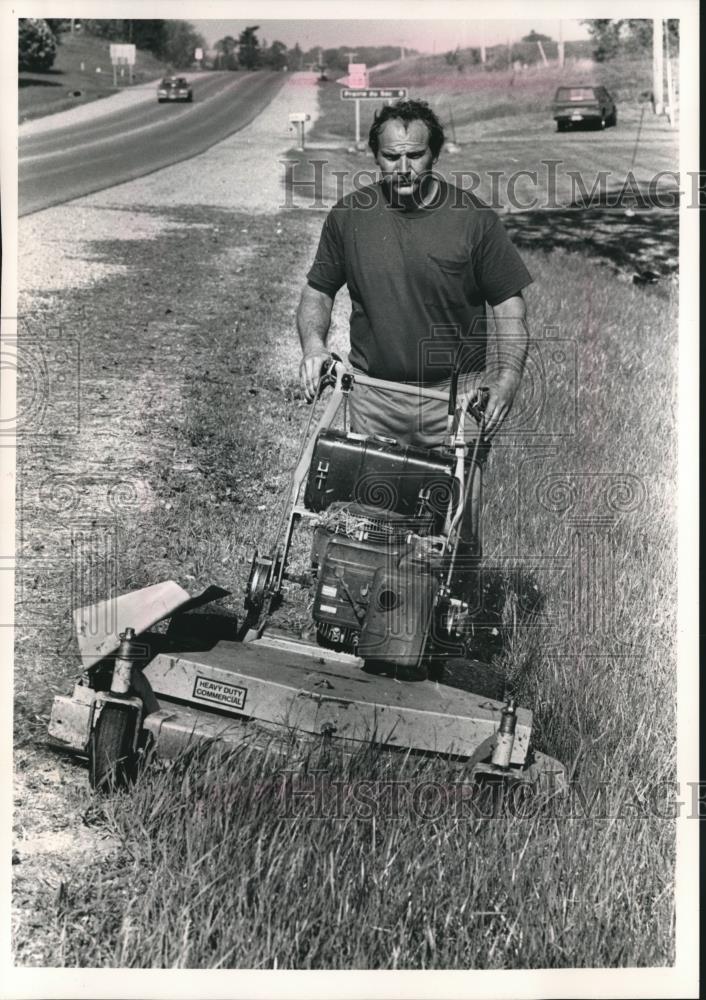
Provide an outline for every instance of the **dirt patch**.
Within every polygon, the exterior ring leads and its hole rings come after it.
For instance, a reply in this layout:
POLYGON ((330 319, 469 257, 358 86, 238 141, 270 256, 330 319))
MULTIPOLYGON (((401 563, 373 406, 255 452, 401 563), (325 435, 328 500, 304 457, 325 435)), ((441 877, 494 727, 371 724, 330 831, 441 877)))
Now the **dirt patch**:
POLYGON ((40 746, 29 744, 16 748, 15 763, 12 869, 13 914, 12 927, 16 963, 23 966, 48 965, 61 945, 45 916, 59 905, 66 886, 77 869, 98 863, 116 847, 114 840, 92 825, 96 807, 87 785, 85 769, 74 764, 71 759, 62 759, 40 746))

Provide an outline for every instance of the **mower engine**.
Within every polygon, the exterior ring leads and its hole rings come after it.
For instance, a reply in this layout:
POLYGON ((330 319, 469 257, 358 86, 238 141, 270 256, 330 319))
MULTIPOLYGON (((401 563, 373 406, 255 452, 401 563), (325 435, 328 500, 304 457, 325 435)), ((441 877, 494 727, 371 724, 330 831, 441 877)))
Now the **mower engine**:
POLYGON ((447 637, 452 608, 462 613, 467 606, 450 595, 444 581, 448 558, 444 531, 458 493, 453 450, 436 452, 399 445, 395 440, 325 430, 316 439, 304 500, 305 508, 320 515, 313 539, 311 559, 316 586, 312 613, 320 643, 377 663, 415 668, 419 667, 430 637, 438 634, 442 619, 447 637))

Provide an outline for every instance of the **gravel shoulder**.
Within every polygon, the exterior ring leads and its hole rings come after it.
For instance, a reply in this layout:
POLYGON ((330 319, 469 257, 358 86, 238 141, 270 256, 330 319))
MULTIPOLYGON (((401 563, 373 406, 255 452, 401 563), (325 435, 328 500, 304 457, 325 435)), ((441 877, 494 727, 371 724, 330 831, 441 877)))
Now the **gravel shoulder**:
MULTIPOLYGON (((204 154, 147 177, 18 220, 18 314, 22 331, 46 358, 57 343, 81 343, 80 430, 74 437, 25 441, 18 450, 18 503, 15 724, 16 736, 13 830, 13 927, 16 963, 24 966, 43 965, 59 946, 41 933, 44 908, 56 906, 75 866, 98 859, 114 846, 92 823, 93 800, 88 788, 85 768, 58 758, 46 746, 47 713, 54 693, 68 692, 77 667, 70 636, 67 560, 71 558, 68 526, 78 510, 97 522, 108 516, 149 518, 157 503, 150 486, 159 468, 191 474, 187 457, 174 454, 173 429, 184 419, 184 395, 194 374, 190 345, 200 324, 208 323, 208 304, 190 302, 195 270, 207 262, 211 295, 216 297, 229 270, 240 270, 255 254, 244 234, 240 250, 219 237, 231 219, 245 235, 242 213, 274 217, 263 229, 279 242, 286 238, 275 219, 282 202, 282 163, 294 138, 287 125, 290 111, 306 111, 314 120, 319 110, 314 75, 294 73, 265 112, 248 127, 204 154), (174 241, 166 264, 171 272, 161 280, 156 244, 163 247, 165 235, 174 241), (115 286, 125 289, 120 305, 115 299, 115 286), (206 309, 198 318, 190 309, 206 309), (117 476, 118 488, 106 488, 117 476)), ((173 573, 166 557, 163 566, 153 566, 159 580, 173 573)))
MULTIPOLYGON (((295 73, 263 113, 247 127, 198 156, 143 177, 21 219, 18 224, 19 286, 21 296, 80 287, 113 274, 117 266, 98 258, 95 247, 100 240, 147 238, 158 235, 166 228, 178 228, 161 209, 184 206, 202 206, 275 215, 283 206, 283 168, 281 162, 295 140, 287 118, 293 110, 309 114, 313 123, 318 115, 318 98, 315 73, 295 73)), ((31 302, 23 302, 31 312, 31 302)))

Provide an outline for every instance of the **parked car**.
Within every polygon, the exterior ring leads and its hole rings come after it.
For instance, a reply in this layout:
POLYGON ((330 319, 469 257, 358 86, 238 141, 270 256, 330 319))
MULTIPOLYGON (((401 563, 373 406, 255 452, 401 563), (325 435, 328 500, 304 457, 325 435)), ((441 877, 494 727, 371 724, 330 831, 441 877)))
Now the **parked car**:
POLYGON ((575 86, 562 86, 557 89, 553 105, 553 116, 557 124, 557 131, 562 131, 575 125, 591 125, 602 128, 617 125, 617 108, 614 100, 604 86, 592 86, 579 85, 575 86))
POLYGON ((163 79, 160 83, 158 88, 157 95, 158 102, 162 103, 166 101, 182 101, 191 103, 193 100, 193 92, 186 79, 182 77, 169 77, 163 79))

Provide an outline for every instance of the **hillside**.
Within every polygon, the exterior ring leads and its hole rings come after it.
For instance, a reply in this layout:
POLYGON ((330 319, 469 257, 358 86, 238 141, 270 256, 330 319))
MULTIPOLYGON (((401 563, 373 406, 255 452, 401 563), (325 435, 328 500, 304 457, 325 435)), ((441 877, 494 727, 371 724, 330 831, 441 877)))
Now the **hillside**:
MULTIPOLYGON (((72 35, 68 33, 62 34, 54 64, 50 70, 43 72, 20 72, 18 76, 19 96, 19 122, 60 111, 107 96, 115 92, 108 40, 84 34, 72 35)), ((148 51, 138 49, 133 78, 136 83, 144 82, 158 77, 168 71, 169 67, 148 51)), ((119 87, 127 85, 128 75, 125 67, 125 76, 118 79, 119 87)))
MULTIPOLYGON (((646 52, 641 56, 621 56, 600 64, 567 43, 564 68, 559 67, 555 52, 547 45, 548 66, 544 66, 539 58, 528 60, 530 46, 513 45, 513 73, 508 73, 507 49, 497 47, 488 50, 488 57, 485 66, 476 61, 477 49, 456 50, 450 63, 444 55, 410 57, 375 73, 375 84, 379 86, 413 86, 417 88, 433 88, 446 92, 499 92, 499 74, 505 74, 508 91, 511 87, 521 91, 542 90, 544 83, 558 84, 564 82, 600 83, 608 87, 619 100, 637 100, 643 90, 652 88, 651 52, 646 52)), ((673 58, 673 72, 677 75, 678 59, 673 58)))
MULTIPOLYGON (((396 87, 406 86, 414 97, 428 101, 446 120, 452 122, 452 137, 456 128, 492 119, 496 121, 536 113, 547 113, 557 86, 572 83, 598 84, 606 86, 616 99, 622 111, 642 107, 652 86, 651 53, 630 57, 623 56, 601 63, 573 54, 568 42, 565 66, 561 68, 555 59, 545 66, 541 62, 523 63, 517 58, 511 71, 501 62, 497 49, 488 51, 488 61, 485 66, 472 62, 473 50, 460 50, 455 54, 458 62, 450 64, 444 55, 410 58, 371 73, 372 86, 396 87)), ((672 69, 676 103, 678 108, 679 84, 679 59, 672 58, 672 69)), ((458 142, 465 139, 459 133, 458 142)))

